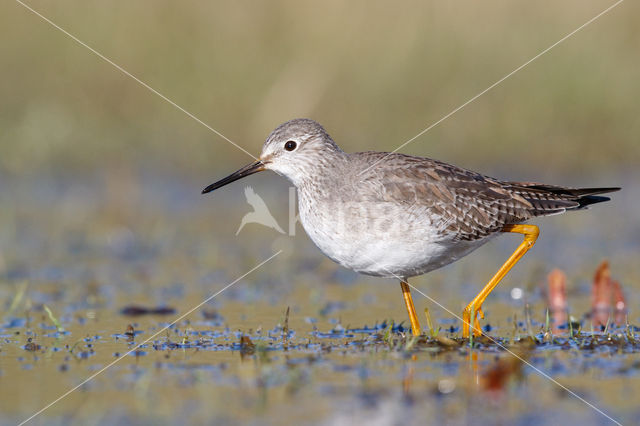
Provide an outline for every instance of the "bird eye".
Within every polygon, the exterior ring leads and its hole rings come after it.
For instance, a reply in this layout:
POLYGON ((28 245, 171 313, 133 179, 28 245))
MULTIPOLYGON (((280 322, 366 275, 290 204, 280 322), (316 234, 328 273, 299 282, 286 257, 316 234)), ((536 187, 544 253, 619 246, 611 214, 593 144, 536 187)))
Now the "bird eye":
POLYGON ((290 151, 292 151, 296 149, 297 145, 295 141, 290 141, 287 141, 284 146, 285 150, 290 151))

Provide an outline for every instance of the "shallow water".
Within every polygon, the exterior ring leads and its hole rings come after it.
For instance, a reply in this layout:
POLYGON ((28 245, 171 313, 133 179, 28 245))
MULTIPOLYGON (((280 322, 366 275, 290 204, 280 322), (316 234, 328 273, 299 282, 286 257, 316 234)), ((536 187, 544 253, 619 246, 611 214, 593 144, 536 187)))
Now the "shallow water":
MULTIPOLYGON (((498 239, 456 264, 410 282, 443 306, 438 305, 414 292, 414 299, 424 328, 426 306, 441 338, 412 339, 404 333, 407 321, 397 282, 356 275, 333 264, 312 245, 299 224, 293 237, 250 223, 236 236, 241 217, 250 210, 243 197, 242 183, 212 197, 198 195, 202 183, 156 176, 122 182, 114 178, 0 181, 0 258, 2 317, 0 332, 0 411, 3 423, 19 423, 94 374, 99 374, 34 418, 32 424, 168 424, 189 422, 244 423, 368 423, 509 424, 580 422, 587 425, 612 423, 601 411, 626 425, 640 419, 640 332, 637 255, 640 243, 638 196, 632 189, 614 195, 614 201, 583 212, 541 220, 542 233, 538 244, 486 301, 483 325, 493 340, 462 341, 456 317, 517 243, 515 236, 498 239), (630 325, 592 333, 588 318, 592 275, 602 258, 610 259, 613 276, 621 281, 628 301, 630 325), (563 267, 568 276, 570 312, 581 325, 581 330, 563 329, 545 344, 545 276, 554 267, 563 267), (176 311, 165 315, 124 316, 122 309, 133 304, 145 307, 168 306, 176 311), (228 288, 172 326, 165 327, 232 282, 228 288), (281 254, 238 281, 243 274, 282 249, 281 254)), ((282 227, 287 230, 288 187, 281 180, 268 178, 249 182, 263 198, 282 227)))

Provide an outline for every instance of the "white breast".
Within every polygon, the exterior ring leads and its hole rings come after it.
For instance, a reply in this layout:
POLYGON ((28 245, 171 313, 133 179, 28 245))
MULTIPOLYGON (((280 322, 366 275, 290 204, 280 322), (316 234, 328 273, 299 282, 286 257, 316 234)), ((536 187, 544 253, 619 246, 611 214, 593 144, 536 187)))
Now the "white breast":
POLYGON ((438 218, 432 217, 424 207, 413 207, 409 209, 394 203, 375 203, 342 201, 312 200, 300 191, 299 209, 301 221, 306 232, 323 253, 336 262, 347 268, 368 275, 405 278, 422 274, 438 268, 456 260, 478 247, 487 241, 468 242, 452 241, 445 238, 439 230, 442 226, 438 218))

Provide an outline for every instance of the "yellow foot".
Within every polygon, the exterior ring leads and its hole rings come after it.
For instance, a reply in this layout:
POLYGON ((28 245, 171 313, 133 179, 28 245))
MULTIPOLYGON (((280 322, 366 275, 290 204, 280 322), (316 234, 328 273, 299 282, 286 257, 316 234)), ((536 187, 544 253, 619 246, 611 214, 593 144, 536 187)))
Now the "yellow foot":
POLYGON ((473 329, 474 335, 478 336, 482 334, 477 316, 484 318, 481 307, 486 298, 510 270, 534 244, 538 236, 539 232, 538 228, 533 225, 524 225, 519 224, 515 225, 506 225, 501 231, 508 232, 519 233, 524 235, 523 241, 482 290, 463 311, 463 337, 468 338, 471 325, 471 321, 473 318, 473 329))
POLYGON ((419 322, 413 302, 410 292, 410 288, 407 282, 403 281, 400 282, 404 300, 409 316, 412 328, 412 332, 414 336, 421 336, 421 328, 419 322))
POLYGON ((473 319, 473 330, 474 336, 480 336, 482 333, 480 324, 478 318, 478 314, 484 320, 484 315, 481 307, 474 310, 473 304, 469 304, 463 311, 463 337, 467 339, 470 335, 470 326, 473 319), (473 318, 471 318, 473 312, 473 318))

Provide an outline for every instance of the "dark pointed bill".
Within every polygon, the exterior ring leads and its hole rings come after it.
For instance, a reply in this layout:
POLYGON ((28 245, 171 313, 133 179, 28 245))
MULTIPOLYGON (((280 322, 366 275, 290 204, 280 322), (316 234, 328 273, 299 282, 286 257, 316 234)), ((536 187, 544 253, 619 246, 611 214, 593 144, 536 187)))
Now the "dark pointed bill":
POLYGON ((265 170, 264 164, 260 161, 257 161, 242 168, 228 176, 206 187, 202 192, 202 194, 206 194, 219 188, 242 178, 261 171, 265 170))

